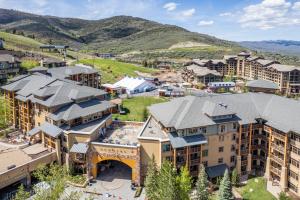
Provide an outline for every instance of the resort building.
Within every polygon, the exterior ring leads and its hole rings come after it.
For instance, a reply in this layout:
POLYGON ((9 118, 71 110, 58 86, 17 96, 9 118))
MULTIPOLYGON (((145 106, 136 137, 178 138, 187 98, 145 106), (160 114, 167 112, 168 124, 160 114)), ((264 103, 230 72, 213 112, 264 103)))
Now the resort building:
POLYGON ((300 196, 299 173, 299 168, 300 128, 299 124, 300 118, 300 105, 298 101, 270 94, 260 93, 245 93, 243 94, 229 94, 204 97, 196 97, 190 96, 174 99, 169 102, 153 105, 149 109, 151 115, 145 124, 138 138, 141 148, 141 178, 144 179, 150 158, 154 155, 159 167, 165 159, 171 161, 178 170, 181 166, 188 165, 191 175, 197 177, 200 163, 205 165, 209 178, 213 180, 223 174, 226 168, 232 170, 236 168, 241 175, 258 174, 264 174, 267 179, 274 187, 278 187, 278 191, 290 191, 300 196))
POLYGON ((45 57, 47 58, 42 58, 40 62, 40 65, 47 68, 51 68, 62 67, 66 66, 66 61, 60 60, 55 58, 45 57))
POLYGON ((78 82, 82 85, 91 87, 95 88, 99 88, 99 87, 101 83, 101 76, 97 70, 89 66, 84 65, 80 64, 73 66, 60 67, 56 68, 51 68, 47 70, 47 74, 48 74, 53 77, 62 79, 66 79, 78 82))
POLYGON ((211 82, 217 82, 222 81, 222 77, 223 77, 217 70, 213 70, 206 67, 201 67, 198 65, 193 64, 191 65, 185 66, 182 72, 182 76, 183 80, 187 82, 197 86, 197 84, 201 83, 202 84, 207 85, 211 82))
POLYGON ((19 59, 12 55, 8 54, 0 54, 0 82, 2 83, 6 82, 6 81, 10 75, 15 75, 19 72, 20 68, 21 61, 20 63, 19 59))
POLYGON ((275 94, 277 92, 279 92, 279 88, 277 84, 271 81, 267 80, 258 79, 256 80, 248 81, 246 84, 246 88, 247 88, 249 92, 261 92, 275 94))

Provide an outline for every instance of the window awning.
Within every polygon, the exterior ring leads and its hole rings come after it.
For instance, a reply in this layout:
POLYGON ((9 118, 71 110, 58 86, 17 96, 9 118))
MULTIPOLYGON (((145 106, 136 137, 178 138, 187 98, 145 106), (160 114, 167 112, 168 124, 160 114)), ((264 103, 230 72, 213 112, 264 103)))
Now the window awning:
POLYGON ((88 144, 84 143, 76 143, 78 144, 73 144, 72 148, 70 150, 71 153, 81 153, 86 154, 88 150, 89 147, 88 144))
POLYGON ((211 166, 213 167, 208 167, 206 168, 206 172, 209 178, 213 178, 223 176, 226 170, 227 169, 228 169, 227 165, 225 164, 219 164, 221 165, 211 166))
POLYGON ((182 137, 177 135, 179 134, 175 133, 170 133, 169 136, 169 138, 173 148, 180 148, 190 146, 198 145, 207 143, 207 139, 201 134, 194 135, 190 136, 186 136, 182 137))

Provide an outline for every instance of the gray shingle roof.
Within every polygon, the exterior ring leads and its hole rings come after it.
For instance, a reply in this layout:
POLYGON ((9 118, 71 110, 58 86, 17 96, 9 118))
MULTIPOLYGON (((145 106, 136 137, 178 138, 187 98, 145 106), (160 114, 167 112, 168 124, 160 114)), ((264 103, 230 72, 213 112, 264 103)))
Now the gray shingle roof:
POLYGON ((259 79, 257 80, 248 81, 246 84, 247 87, 264 88, 269 89, 279 89, 278 85, 272 81, 259 79))
POLYGON ((212 74, 216 76, 221 76, 221 74, 215 70, 211 70, 205 67, 201 67, 197 65, 193 65, 195 64, 187 66, 185 67, 189 70, 191 70, 198 76, 204 76, 210 74, 212 74))
POLYGON ((72 148, 71 146, 70 152, 75 153, 83 153, 83 154, 87 153, 89 147, 88 144, 84 143, 76 143, 78 144, 73 144, 72 148))
POLYGON ((42 66, 39 66, 35 67, 27 71, 34 72, 46 71, 49 69, 47 68, 42 66))
POLYGON ((97 112, 101 112, 113 107, 113 105, 108 101, 101 101, 98 99, 94 99, 80 103, 73 103, 65 106, 55 112, 50 114, 49 117, 54 120, 62 120, 62 119, 66 121, 90 115, 97 112))
POLYGON ((76 66, 59 67, 55 68, 51 68, 47 71, 52 77, 63 78, 70 77, 68 76, 79 74, 90 74, 97 73, 99 72, 91 67, 87 66, 74 65, 76 66))
POLYGON ((279 63, 276 61, 263 59, 259 59, 257 60, 256 61, 256 62, 264 66, 265 66, 275 63, 279 63))
POLYGON ((45 122, 39 127, 38 128, 46 134, 52 137, 57 138, 62 132, 63 134, 63 130, 58 127, 47 122, 45 122))
POLYGON ((272 68, 278 70, 276 71, 284 72, 288 72, 298 69, 296 70, 300 70, 300 68, 292 65, 275 64, 270 65, 269 68, 272 68))
POLYGON ((299 116, 300 108, 300 101, 298 101, 275 95, 262 93, 246 93, 242 94, 227 94, 204 97, 194 97, 190 96, 174 99, 169 102, 152 105, 149 109, 150 113, 166 127, 173 127, 177 129, 181 129, 205 126, 216 124, 216 122, 214 121, 203 112, 203 107, 206 101, 210 101, 215 103, 219 103, 221 102, 233 108, 236 113, 237 118, 240 124, 256 123, 256 118, 262 118, 267 120, 267 124, 270 124, 280 130, 286 132, 292 131, 300 133, 300 114, 299 116))
POLYGON ((182 137, 177 135, 177 133, 170 133, 169 136, 169 138, 173 148, 180 148, 188 146, 198 145, 207 143, 207 140, 203 135, 199 134, 190 136, 186 136, 182 137))
POLYGON ((217 103, 209 101, 205 101, 207 102, 204 102, 204 107, 203 105, 202 111, 209 116, 213 117, 218 116, 230 115, 234 115, 236 113, 232 108, 232 107, 222 103, 217 103))
POLYGON ((20 62, 20 60, 14 56, 9 54, 0 54, 0 62, 8 62, 9 63, 20 62))

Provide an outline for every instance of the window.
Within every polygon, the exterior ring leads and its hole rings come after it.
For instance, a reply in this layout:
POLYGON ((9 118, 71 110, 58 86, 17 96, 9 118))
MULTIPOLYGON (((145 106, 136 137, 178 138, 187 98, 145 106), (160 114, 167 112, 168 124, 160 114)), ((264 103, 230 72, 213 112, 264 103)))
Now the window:
POLYGON ((233 129, 237 129, 237 123, 233 123, 233 129))
POLYGON ((236 140, 236 134, 233 134, 232 137, 232 141, 236 140))
POLYGON ((219 164, 222 164, 223 162, 223 158, 219 158, 218 161, 219 164))
POLYGON ((40 122, 38 122, 38 126, 40 126, 40 122))
POLYGON ((208 155, 208 150, 203 150, 202 153, 202 157, 207 157, 208 155))
POLYGON ((298 174, 290 170, 289 171, 288 175, 293 178, 297 180, 298 180, 298 174))
POLYGON ((224 133, 225 131, 225 125, 221 125, 220 130, 221 133, 224 133))
POLYGON ((235 150, 235 146, 233 145, 231 145, 231 151, 234 152, 235 150))
POLYGON ((292 165, 297 167, 298 169, 299 167, 299 162, 296 160, 292 158, 290 160, 290 164, 292 164, 292 165))
POLYGON ((203 161, 202 163, 204 166, 205 167, 209 166, 208 165, 208 161, 203 161))
POLYGON ((224 147, 219 147, 219 152, 224 152, 224 147))
POLYGON ((171 145, 169 144, 163 144, 162 147, 162 151, 165 152, 169 152, 171 149, 171 145))
POLYGON ((235 162, 235 156, 231 156, 230 161, 231 163, 235 162))
POLYGON ((224 135, 220 135, 219 138, 220 143, 222 141, 224 141, 224 135))

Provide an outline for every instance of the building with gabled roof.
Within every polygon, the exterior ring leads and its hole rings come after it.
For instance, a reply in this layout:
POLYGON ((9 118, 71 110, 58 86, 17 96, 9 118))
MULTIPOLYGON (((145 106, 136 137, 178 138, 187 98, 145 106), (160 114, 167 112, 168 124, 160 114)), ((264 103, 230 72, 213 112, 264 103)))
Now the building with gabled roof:
POLYGON ((0 82, 4 83, 5 82, 6 82, 10 75, 16 75, 20 70, 20 65, 21 63, 19 59, 13 55, 7 54, 0 54, 0 82))
POLYGON ((241 94, 227 94, 202 97, 188 96, 174 99, 169 102, 156 104, 149 107, 150 116, 144 126, 138 137, 141 149, 142 180, 153 154, 159 167, 164 160, 171 161, 177 169, 187 165, 191 175, 197 177, 200 163, 205 166, 209 179, 213 180, 222 175, 226 169, 232 170, 236 168, 240 175, 257 174, 264 174, 268 181, 278 185, 279 191, 289 191, 300 197, 298 181, 299 172, 300 128, 300 105, 298 101, 275 95, 262 93, 245 93, 241 94))

